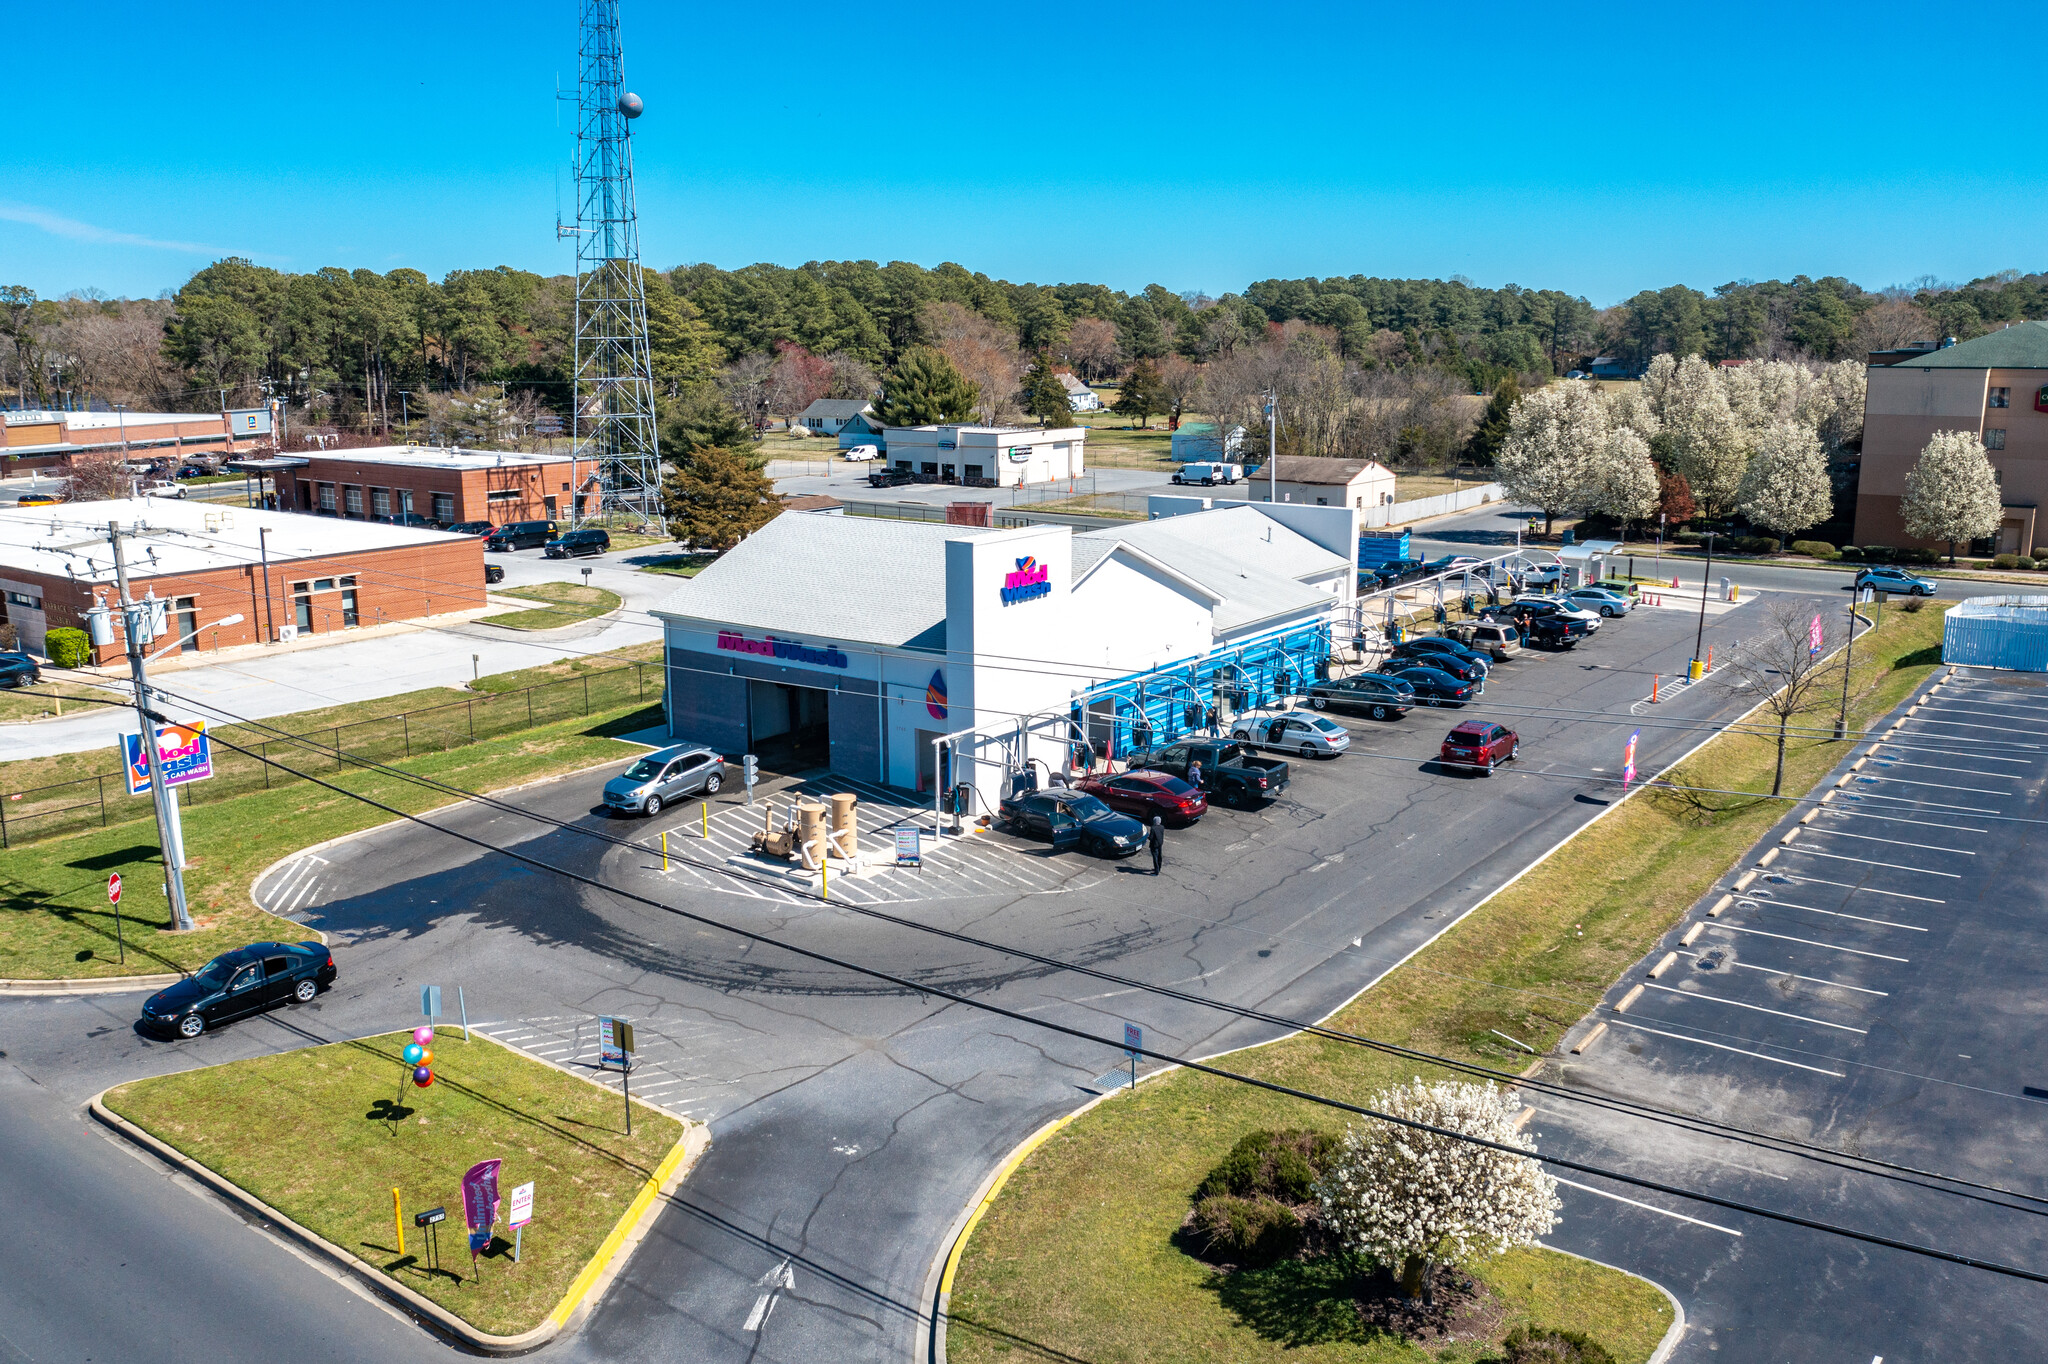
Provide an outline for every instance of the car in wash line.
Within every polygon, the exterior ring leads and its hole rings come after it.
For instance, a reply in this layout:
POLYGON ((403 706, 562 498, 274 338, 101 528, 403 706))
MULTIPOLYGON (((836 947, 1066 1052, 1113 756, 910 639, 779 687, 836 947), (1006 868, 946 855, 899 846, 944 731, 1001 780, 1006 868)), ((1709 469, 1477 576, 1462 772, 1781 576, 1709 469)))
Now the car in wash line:
POLYGON ((1323 716, 1302 713, 1240 715, 1233 723, 1231 735, 1236 741, 1257 747, 1298 754, 1303 757, 1337 757, 1349 748, 1350 734, 1344 727, 1323 716))
POLYGON ((1398 719, 1417 704, 1413 687, 1397 678, 1375 673, 1361 673, 1349 677, 1311 684, 1308 693, 1308 704, 1316 710, 1333 709, 1367 714, 1374 720, 1398 719))
POLYGON ((1589 586, 1574 589, 1564 594, 1562 600, 1582 610, 1591 611, 1602 617, 1612 618, 1628 614, 1632 604, 1629 598, 1602 588, 1589 586))
POLYGON ((1475 769, 1489 778, 1497 766, 1519 756, 1519 738, 1515 732, 1496 723, 1483 721, 1466 721, 1453 728, 1442 742, 1439 760, 1441 766, 1475 769))
POLYGON ((1161 746, 1132 752, 1126 757, 1130 767, 1167 772, 1232 805, 1246 807, 1276 797, 1290 784, 1290 769, 1286 760, 1261 757, 1239 742, 1215 738, 1190 737, 1161 746), (1190 774, 1199 767, 1199 780, 1190 774))
POLYGON ((725 764, 721 755, 702 745, 677 745, 652 752, 638 759, 626 772, 606 782, 602 796, 606 812, 637 813, 654 818, 666 804, 694 795, 713 796, 722 788, 725 764))
POLYGON ((1023 792, 1003 800, 998 807, 998 824, 1020 836, 1046 838, 1057 851, 1073 847, 1102 856, 1123 857, 1135 854, 1146 845, 1146 827, 1136 819, 1117 812, 1091 794, 1065 787, 1023 792))
POLYGON ((256 943, 219 955, 196 972, 148 997, 143 1006, 139 1023, 147 1031, 190 1039, 219 1024, 289 1003, 310 1003, 338 974, 330 949, 321 942, 308 941, 295 944, 256 943))
POLYGON ((1395 646, 1381 666, 1383 672, 1397 667, 1418 666, 1433 667, 1466 681, 1483 681, 1490 672, 1490 661, 1457 645, 1454 641, 1440 641, 1435 637, 1425 637, 1429 640, 1410 638, 1395 646), (1436 647, 1439 643, 1450 644, 1449 648, 1436 647))
POLYGON ((1463 706, 1479 695, 1480 683, 1461 680, 1434 667, 1415 665, 1392 671, 1387 674, 1410 685, 1419 704, 1431 706, 1463 706))
POLYGON ((1074 782, 1074 789, 1095 797, 1114 810, 1148 822, 1156 814, 1170 827, 1184 827, 1197 821, 1208 809, 1206 794, 1167 772, 1132 770, 1121 774, 1084 777, 1074 782))

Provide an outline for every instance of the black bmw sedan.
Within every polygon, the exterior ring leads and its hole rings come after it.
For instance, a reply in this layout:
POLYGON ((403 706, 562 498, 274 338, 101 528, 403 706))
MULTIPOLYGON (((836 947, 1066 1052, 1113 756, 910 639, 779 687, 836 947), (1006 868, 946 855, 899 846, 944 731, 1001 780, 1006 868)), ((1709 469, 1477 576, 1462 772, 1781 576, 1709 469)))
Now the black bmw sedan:
POLYGON ((308 1003, 335 980, 337 971, 329 948, 315 940, 296 944, 257 943, 217 956, 200 970, 153 995, 144 1003, 140 1024, 149 1031, 187 1038, 197 1038, 209 1027, 289 1002, 308 1003))

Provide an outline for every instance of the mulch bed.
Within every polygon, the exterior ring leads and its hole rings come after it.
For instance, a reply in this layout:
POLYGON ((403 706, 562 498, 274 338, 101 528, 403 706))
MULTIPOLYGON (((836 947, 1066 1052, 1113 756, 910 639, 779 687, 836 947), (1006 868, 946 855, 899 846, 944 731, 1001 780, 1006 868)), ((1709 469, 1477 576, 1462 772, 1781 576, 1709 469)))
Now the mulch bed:
POLYGON ((1385 1270, 1377 1270, 1362 1283, 1358 1303, 1359 1318, 1369 1327, 1397 1334, 1425 1348, 1458 1340, 1500 1340, 1509 1312, 1489 1287, 1454 1267, 1440 1266, 1434 1271, 1432 1302, 1426 1306, 1420 1299, 1410 1300, 1394 1275, 1385 1270))

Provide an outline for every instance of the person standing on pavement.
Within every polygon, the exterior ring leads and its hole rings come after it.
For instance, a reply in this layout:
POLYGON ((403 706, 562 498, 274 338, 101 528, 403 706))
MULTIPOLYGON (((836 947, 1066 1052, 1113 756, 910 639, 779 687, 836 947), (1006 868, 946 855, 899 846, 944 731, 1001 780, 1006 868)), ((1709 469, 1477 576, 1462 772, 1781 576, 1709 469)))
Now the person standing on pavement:
POLYGON ((1152 875, 1157 876, 1160 872, 1163 861, 1164 831, 1163 817, 1155 814, 1150 821, 1147 840, 1152 862, 1152 875))

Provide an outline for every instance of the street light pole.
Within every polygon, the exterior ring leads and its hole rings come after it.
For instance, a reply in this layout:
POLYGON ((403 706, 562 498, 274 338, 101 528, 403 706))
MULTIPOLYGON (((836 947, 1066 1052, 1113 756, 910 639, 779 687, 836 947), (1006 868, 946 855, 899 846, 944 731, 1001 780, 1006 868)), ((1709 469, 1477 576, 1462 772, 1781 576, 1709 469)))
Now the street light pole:
POLYGON ((1846 652, 1842 691, 1837 721, 1834 730, 1834 739, 1840 740, 1846 737, 1846 710, 1849 697, 1850 677, 1853 666, 1853 649, 1856 625, 1859 619, 1857 609, 1860 590, 1852 589, 1852 597, 1848 605, 1849 617, 1848 625, 1849 637, 1846 652))
POLYGON ((157 741, 157 724, 149 709, 143 645, 153 634, 149 627, 150 606, 131 600, 119 522, 110 522, 108 530, 122 610, 127 653, 130 665, 135 707, 140 728, 140 743, 147 765, 165 875, 165 887, 177 931, 190 931, 193 927, 182 876, 185 861, 180 823, 175 798, 164 781, 157 741))
POLYGON ((1709 581, 1711 577, 1712 543, 1717 532, 1705 532, 1706 554, 1706 567, 1702 582, 1702 598, 1699 616, 1695 653, 1691 661, 1690 676, 1696 681, 1703 673, 1702 658, 1705 609, 1709 581))
POLYGON ((1269 388, 1267 395, 1266 412, 1269 428, 1269 503, 1277 504, 1277 393, 1269 388))

